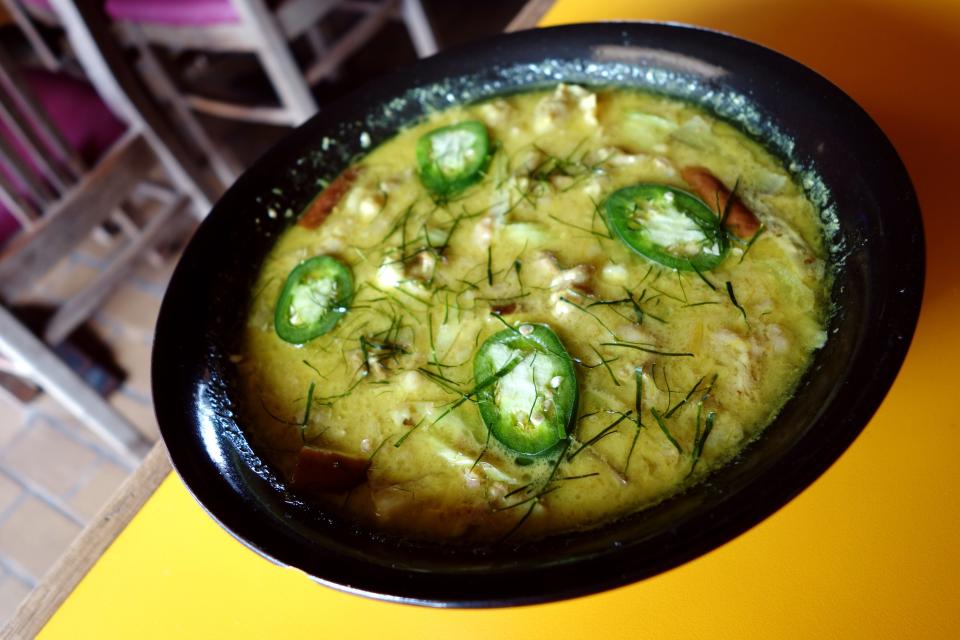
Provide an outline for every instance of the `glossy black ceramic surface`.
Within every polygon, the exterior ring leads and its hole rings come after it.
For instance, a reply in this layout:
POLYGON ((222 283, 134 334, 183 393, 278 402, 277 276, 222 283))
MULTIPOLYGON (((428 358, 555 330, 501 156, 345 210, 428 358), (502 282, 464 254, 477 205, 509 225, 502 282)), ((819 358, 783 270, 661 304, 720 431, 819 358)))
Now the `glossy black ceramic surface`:
POLYGON ((373 83, 347 99, 325 108, 260 159, 222 198, 191 241, 171 281, 158 322, 153 358, 153 389, 159 426, 177 471, 196 498, 217 521, 248 546, 280 564, 296 566, 327 585, 372 597, 435 606, 504 606, 553 600, 594 592, 645 578, 691 559, 736 536, 774 512, 817 478, 850 444, 880 405, 904 358, 917 319, 923 287, 924 253, 920 213, 909 177, 888 140, 872 120, 841 91, 805 67, 774 52, 724 34, 674 25, 638 23, 576 25, 510 34, 440 54, 373 83), (293 499, 249 448, 239 428, 230 358, 245 319, 251 287, 262 260, 278 235, 318 191, 318 179, 335 177, 355 156, 428 110, 502 93, 561 82, 637 86, 700 102, 762 140, 804 180, 814 198, 837 212, 837 270, 828 342, 777 420, 732 464, 712 475, 709 481, 644 512, 594 531, 558 536, 534 543, 476 548, 406 543, 358 530, 293 499))

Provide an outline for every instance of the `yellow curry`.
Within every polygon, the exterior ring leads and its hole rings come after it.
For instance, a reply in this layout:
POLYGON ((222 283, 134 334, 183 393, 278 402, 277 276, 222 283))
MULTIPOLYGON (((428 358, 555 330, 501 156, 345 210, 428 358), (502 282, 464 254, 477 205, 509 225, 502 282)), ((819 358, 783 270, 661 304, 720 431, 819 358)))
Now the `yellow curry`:
POLYGON ((295 493, 366 527, 416 538, 474 541, 521 540, 600 525, 660 502, 690 486, 736 456, 778 414, 824 340, 828 300, 827 250, 818 211, 777 159, 743 133, 691 104, 633 90, 585 88, 561 84, 550 90, 508 96, 436 113, 385 142, 329 184, 271 250, 254 289, 242 352, 235 357, 245 386, 244 427, 253 448, 280 472, 295 493))

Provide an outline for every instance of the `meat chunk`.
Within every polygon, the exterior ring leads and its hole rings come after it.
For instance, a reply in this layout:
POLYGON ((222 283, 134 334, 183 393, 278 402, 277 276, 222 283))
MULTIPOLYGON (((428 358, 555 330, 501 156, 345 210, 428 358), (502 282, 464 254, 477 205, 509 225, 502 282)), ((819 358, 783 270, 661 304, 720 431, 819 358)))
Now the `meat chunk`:
MULTIPOLYGON (((724 211, 732 195, 723 183, 705 168, 696 166, 684 168, 681 172, 681 176, 706 203, 711 206, 719 205, 719 213, 724 211)), ((748 239, 754 236, 760 227, 760 221, 737 196, 733 195, 725 224, 726 228, 740 239, 748 239)))
POLYGON ((549 301, 555 317, 562 318, 574 308, 567 302, 582 303, 593 290, 594 266, 589 264, 579 264, 566 269, 562 268, 559 259, 553 254, 549 252, 542 252, 533 264, 534 268, 549 278, 549 287, 551 291, 549 301))
POLYGON ((565 119, 574 114, 579 114, 585 124, 593 127, 598 126, 597 113, 597 97, 595 93, 576 85, 559 84, 554 92, 540 101, 534 109, 534 131, 538 134, 545 134, 559 127, 565 119))
POLYGON ((291 481, 292 488, 299 493, 310 495, 336 493, 348 491, 364 483, 370 463, 367 459, 359 458, 325 449, 305 445, 299 453, 291 481))
POLYGON ((313 201, 298 222, 299 226, 309 229, 315 229, 320 226, 348 191, 362 171, 363 166, 354 166, 347 169, 334 179, 313 201))

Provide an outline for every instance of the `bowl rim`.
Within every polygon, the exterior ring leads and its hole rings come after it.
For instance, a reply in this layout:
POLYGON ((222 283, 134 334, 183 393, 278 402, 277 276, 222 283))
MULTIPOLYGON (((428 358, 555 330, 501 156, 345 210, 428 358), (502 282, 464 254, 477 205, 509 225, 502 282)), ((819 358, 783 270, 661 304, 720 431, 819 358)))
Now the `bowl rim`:
POLYGON ((923 289, 925 259, 919 206, 908 174, 892 145, 870 116, 841 90, 811 69, 773 50, 723 32, 677 23, 634 21, 576 24, 514 32, 450 49, 377 81, 379 89, 362 88, 330 106, 289 134, 242 175, 202 223, 176 269, 161 308, 154 345, 152 371, 153 396, 158 423, 175 469, 194 498, 214 520, 250 549, 281 566, 296 566, 320 583, 345 591, 382 600, 439 607, 495 607, 537 603, 589 594, 644 579, 704 554, 748 530, 789 502, 835 462, 866 425, 888 391, 904 359, 918 318, 923 289), (400 568, 396 573, 336 557, 336 550, 317 551, 300 535, 278 529, 274 523, 248 522, 246 509, 257 509, 257 499, 240 491, 238 476, 216 478, 223 471, 209 459, 214 453, 209 434, 199 434, 198 411, 207 401, 190 380, 191 368, 177 359, 179 336, 174 328, 182 327, 181 293, 197 276, 187 266, 230 213, 223 209, 242 192, 251 190, 257 177, 275 172, 276 159, 288 156, 291 149, 306 147, 303 140, 319 119, 344 111, 346 105, 388 93, 391 86, 422 81, 463 61, 521 49, 556 46, 576 38, 631 43, 653 34, 707 41, 758 57, 789 71, 822 94, 824 100, 842 107, 859 127, 858 135, 869 143, 877 173, 894 176, 901 216, 897 229, 913 229, 913 234, 890 259, 899 269, 899 275, 889 275, 896 308, 885 308, 885 328, 898 332, 879 356, 870 388, 860 394, 839 428, 814 447, 808 441, 786 470, 788 481, 764 485, 754 482, 733 492, 722 504, 735 506, 724 516, 711 519, 705 532, 697 531, 691 522, 678 523, 660 536, 658 553, 645 553, 642 563, 626 555, 631 545, 562 568, 546 568, 526 574, 510 574, 518 583, 498 592, 496 581, 472 575, 468 585, 454 573, 438 581, 427 574, 400 568), (557 578, 589 561, 596 569, 586 580, 562 581, 557 578), (183 407, 182 402, 192 402, 193 415, 183 407), (184 434, 184 424, 189 422, 190 437, 184 434), (198 451, 197 443, 207 445, 207 451, 198 451), (325 567, 337 567, 332 577, 325 567))

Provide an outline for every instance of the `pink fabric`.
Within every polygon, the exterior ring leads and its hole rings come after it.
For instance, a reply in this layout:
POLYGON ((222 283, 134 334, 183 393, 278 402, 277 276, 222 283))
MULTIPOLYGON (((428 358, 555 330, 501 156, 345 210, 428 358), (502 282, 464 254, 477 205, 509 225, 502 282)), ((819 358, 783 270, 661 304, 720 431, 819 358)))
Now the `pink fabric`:
POLYGON ((73 77, 36 69, 25 69, 20 71, 28 88, 34 95, 68 143, 86 162, 92 164, 127 128, 107 107, 89 84, 73 77))
POLYGON ((51 13, 55 13, 49 1, 50 0, 23 0, 24 4, 33 6, 42 9, 51 13))
MULTIPOLYGON (((105 9, 108 15, 115 19, 143 23, 149 23, 176 26, 206 26, 237 23, 239 19, 230 0, 106 0, 105 9)), ((22 0, 28 4, 53 13, 49 0, 22 0)))
MULTIPOLYGON (((126 127, 107 108, 93 89, 87 84, 74 78, 41 70, 22 70, 21 74, 27 87, 33 94, 67 142, 87 163, 92 164, 122 134, 126 127)), ((0 204, 0 247, 20 227, 14 217, 0 204)), ((0 122, 0 134, 27 160, 28 156, 19 142, 5 126, 0 122)), ((16 186, 17 181, 12 177, 6 167, 0 167, 16 186)), ((34 171, 38 176, 42 175, 38 168, 34 166, 34 171)), ((48 150, 49 154, 54 155, 52 150, 48 150)))
POLYGON ((17 220, 0 204, 0 247, 3 247, 7 240, 10 238, 19 230, 20 226, 17 220))
POLYGON ((107 13, 114 19, 134 22, 160 24, 175 26, 210 26, 220 24, 230 24, 238 22, 239 18, 229 0, 107 0, 105 6, 107 13))

